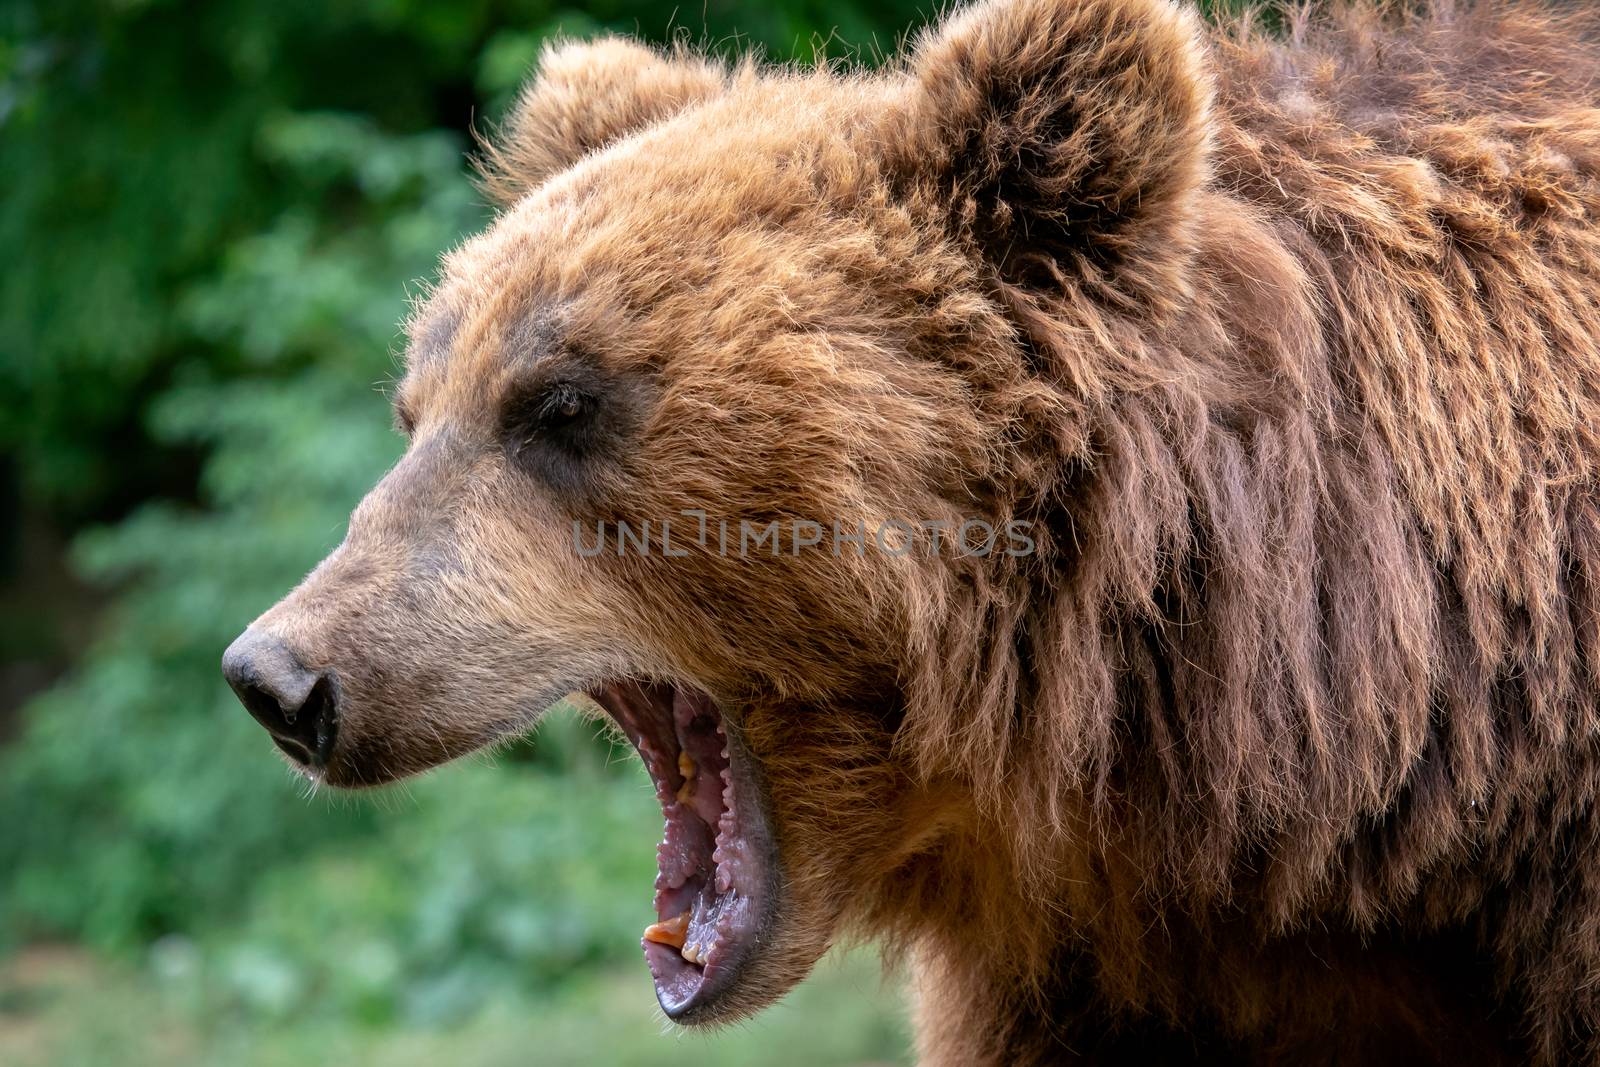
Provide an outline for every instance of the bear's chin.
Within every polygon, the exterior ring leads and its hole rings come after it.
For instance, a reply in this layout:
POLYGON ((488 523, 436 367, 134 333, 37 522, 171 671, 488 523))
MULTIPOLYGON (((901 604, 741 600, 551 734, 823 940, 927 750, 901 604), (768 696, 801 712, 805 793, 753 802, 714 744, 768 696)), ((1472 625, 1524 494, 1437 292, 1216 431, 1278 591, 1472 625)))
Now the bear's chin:
POLYGON ((749 991, 739 988, 747 972, 760 971, 759 946, 771 945, 781 881, 758 773, 734 732, 729 732, 716 702, 698 689, 651 681, 623 680, 595 686, 586 692, 618 725, 639 754, 651 778, 664 815, 664 837, 658 846, 654 901, 656 920, 645 929, 642 944, 661 1008, 674 1021, 687 1024, 718 1022, 749 1011, 749 991))

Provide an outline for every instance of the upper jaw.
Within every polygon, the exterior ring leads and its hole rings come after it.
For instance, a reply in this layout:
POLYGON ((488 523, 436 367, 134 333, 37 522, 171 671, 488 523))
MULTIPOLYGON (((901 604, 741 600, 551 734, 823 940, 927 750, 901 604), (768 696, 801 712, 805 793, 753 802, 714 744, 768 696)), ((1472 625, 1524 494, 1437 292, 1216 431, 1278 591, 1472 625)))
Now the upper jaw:
POLYGON ((348 723, 339 732, 326 759, 312 765, 291 761, 294 770, 318 783, 342 790, 362 790, 380 787, 430 771, 452 761, 527 732, 547 710, 578 689, 575 684, 544 685, 532 695, 494 712, 479 710, 476 719, 430 706, 412 707, 404 717, 388 710, 393 717, 428 723, 426 727, 382 732, 359 728, 363 722, 386 716, 385 706, 353 699, 355 715, 346 714, 341 700, 341 719, 348 723))
POLYGON ((766 969, 761 955, 770 954, 782 890, 779 861, 767 817, 763 782, 735 727, 708 695, 695 687, 626 679, 595 686, 588 693, 616 722, 639 753, 651 777, 666 823, 659 849, 654 901, 657 921, 646 928, 643 945, 660 1005, 667 1017, 684 1024, 711 1022, 740 1013, 748 997, 743 978, 766 969))

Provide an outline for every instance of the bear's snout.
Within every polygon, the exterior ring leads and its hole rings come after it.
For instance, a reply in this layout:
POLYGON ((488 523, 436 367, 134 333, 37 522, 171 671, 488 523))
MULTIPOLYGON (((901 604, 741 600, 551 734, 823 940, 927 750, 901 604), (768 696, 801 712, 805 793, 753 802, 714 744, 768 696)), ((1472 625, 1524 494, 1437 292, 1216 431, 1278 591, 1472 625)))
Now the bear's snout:
POLYGON ((337 725, 337 701, 332 676, 307 669, 283 640, 252 627, 235 640, 223 654, 222 667, 224 676, 249 713, 269 732, 277 746, 297 763, 314 770, 325 766, 334 742, 337 725))

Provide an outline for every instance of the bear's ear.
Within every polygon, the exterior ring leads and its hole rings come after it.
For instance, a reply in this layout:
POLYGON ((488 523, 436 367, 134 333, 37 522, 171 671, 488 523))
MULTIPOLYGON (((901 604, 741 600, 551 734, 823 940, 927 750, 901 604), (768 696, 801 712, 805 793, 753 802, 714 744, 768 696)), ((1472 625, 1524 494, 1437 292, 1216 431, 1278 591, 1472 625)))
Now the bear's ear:
POLYGON ((503 206, 510 204, 554 174, 573 165, 586 154, 723 92, 728 72, 717 63, 681 50, 663 54, 631 40, 612 36, 589 41, 547 45, 541 56, 537 76, 523 89, 498 135, 486 144, 480 167, 483 185, 492 200, 503 206))
POLYGON ((987 0, 957 13, 919 38, 909 60, 911 87, 898 127, 885 136, 894 174, 950 210, 952 225, 986 257, 1003 280, 1029 288, 1085 285, 1120 298, 1177 294, 1166 287, 1185 284, 1193 203, 1207 176, 1212 86, 1199 18, 1170 0, 987 0))

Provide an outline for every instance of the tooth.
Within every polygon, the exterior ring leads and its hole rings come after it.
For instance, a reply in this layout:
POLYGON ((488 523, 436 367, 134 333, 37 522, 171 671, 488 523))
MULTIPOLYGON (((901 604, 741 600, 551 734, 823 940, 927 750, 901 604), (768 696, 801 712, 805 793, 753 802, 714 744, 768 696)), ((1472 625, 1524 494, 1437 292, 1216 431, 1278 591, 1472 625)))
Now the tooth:
POLYGON ((686 804, 693 792, 693 785, 697 770, 695 762, 687 751, 680 750, 677 761, 679 773, 684 780, 676 794, 676 799, 679 804, 686 804))
POLYGON ((645 940, 681 949, 684 943, 690 915, 689 911, 685 911, 673 918, 653 923, 646 927, 643 934, 645 940))
POLYGON ((686 960, 692 963, 702 963, 700 953, 699 946, 692 944, 682 946, 680 950, 681 955, 686 960))

